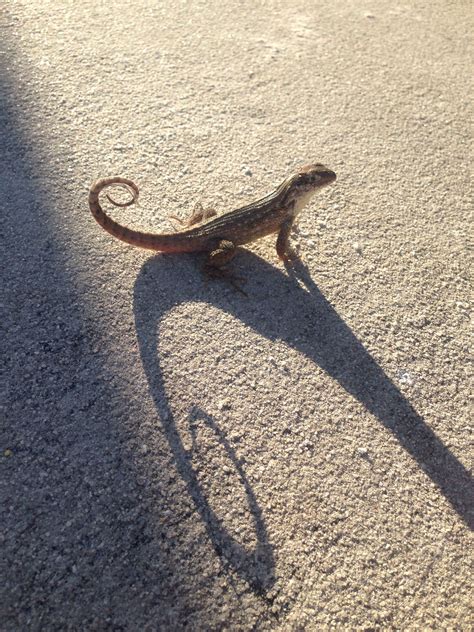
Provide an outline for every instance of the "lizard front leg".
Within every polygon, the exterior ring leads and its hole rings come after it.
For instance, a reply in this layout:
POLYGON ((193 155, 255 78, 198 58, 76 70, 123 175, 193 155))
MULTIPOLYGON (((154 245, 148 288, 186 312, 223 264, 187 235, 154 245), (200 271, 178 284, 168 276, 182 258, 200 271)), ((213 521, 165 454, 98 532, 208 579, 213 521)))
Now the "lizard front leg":
POLYGON ((276 250, 278 255, 280 259, 287 263, 297 258, 297 255, 294 250, 290 247, 289 242, 289 237, 294 221, 293 217, 283 222, 280 228, 276 244, 276 250))

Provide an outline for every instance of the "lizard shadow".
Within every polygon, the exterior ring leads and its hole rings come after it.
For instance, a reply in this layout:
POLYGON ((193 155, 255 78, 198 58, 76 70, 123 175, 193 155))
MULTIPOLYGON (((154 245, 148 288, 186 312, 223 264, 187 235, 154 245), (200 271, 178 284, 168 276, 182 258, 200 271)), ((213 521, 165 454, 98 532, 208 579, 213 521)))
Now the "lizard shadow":
POLYGON ((297 263, 288 276, 277 268, 248 251, 243 251, 238 258, 249 275, 247 299, 233 290, 223 291, 221 283, 214 282, 206 287, 199 279, 200 273, 188 259, 193 256, 180 257, 157 255, 145 262, 136 281, 134 291, 134 309, 137 335, 142 361, 152 396, 179 471, 202 519, 216 551, 256 590, 264 593, 274 582, 273 547, 269 544, 262 512, 231 447, 213 420, 200 411, 225 448, 243 484, 254 523, 257 543, 254 553, 246 552, 226 530, 212 510, 190 462, 169 406, 157 346, 161 319, 169 309, 183 302, 205 302, 231 314, 269 340, 281 340, 294 349, 304 354, 334 379, 382 423, 417 462, 471 530, 474 525, 472 513, 474 490, 471 474, 431 429, 373 358, 317 287, 302 263, 297 263), (279 315, 268 319, 268 314, 279 315), (231 555, 237 548, 238 556, 231 555))
POLYGON ((204 525, 213 547, 219 557, 241 577, 245 580, 255 593, 261 596, 275 583, 273 547, 268 542, 267 530, 260 507, 240 461, 225 434, 213 418, 197 405, 193 406, 188 415, 188 428, 191 439, 191 449, 186 449, 180 434, 167 398, 165 384, 159 356, 157 352, 160 320, 168 310, 177 304, 196 299, 194 291, 187 292, 182 286, 184 268, 191 262, 177 261, 174 257, 157 256, 146 262, 142 268, 134 287, 134 311, 137 335, 141 358, 155 406, 161 418, 162 428, 168 442, 178 471, 185 483, 189 494, 204 525), (199 448, 196 429, 197 423, 206 426, 215 438, 215 444, 224 452, 226 460, 231 463, 237 480, 244 492, 249 512, 252 518, 256 544, 253 550, 249 550, 233 537, 211 506, 192 461, 199 448))

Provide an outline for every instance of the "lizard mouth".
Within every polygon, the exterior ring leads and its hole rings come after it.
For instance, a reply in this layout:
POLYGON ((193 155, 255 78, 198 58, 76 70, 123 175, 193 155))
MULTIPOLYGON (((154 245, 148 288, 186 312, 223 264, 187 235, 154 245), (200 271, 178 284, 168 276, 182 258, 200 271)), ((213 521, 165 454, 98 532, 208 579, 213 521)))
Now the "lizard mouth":
POLYGON ((320 174, 321 177, 323 181, 323 185, 328 184, 330 184, 335 181, 337 177, 335 173, 332 171, 328 170, 320 174))

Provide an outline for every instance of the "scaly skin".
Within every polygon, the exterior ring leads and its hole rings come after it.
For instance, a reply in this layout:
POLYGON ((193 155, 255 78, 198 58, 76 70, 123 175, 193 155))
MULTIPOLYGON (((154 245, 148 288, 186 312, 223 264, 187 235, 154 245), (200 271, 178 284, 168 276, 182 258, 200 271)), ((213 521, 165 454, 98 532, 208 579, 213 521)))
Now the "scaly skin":
POLYGON ((118 176, 98 180, 91 188, 89 194, 89 205, 94 218, 104 229, 115 237, 129 244, 156 251, 171 253, 202 251, 209 252, 208 265, 220 267, 226 264, 234 255, 237 246, 249 243, 272 233, 278 233, 276 248, 280 259, 288 260, 293 257, 288 242, 289 233, 298 214, 317 190, 333 182, 337 178, 334 172, 320 164, 307 165, 288 177, 284 181, 274 192, 259 200, 246 206, 206 220, 198 225, 200 211, 195 212, 188 223, 189 227, 177 233, 163 233, 157 234, 133 230, 114 221, 103 210, 99 202, 99 195, 106 188, 112 185, 121 185, 126 187, 132 195, 132 199, 125 203, 117 203, 107 194, 109 201, 118 206, 128 206, 137 200, 139 192, 138 188, 132 181, 118 176))

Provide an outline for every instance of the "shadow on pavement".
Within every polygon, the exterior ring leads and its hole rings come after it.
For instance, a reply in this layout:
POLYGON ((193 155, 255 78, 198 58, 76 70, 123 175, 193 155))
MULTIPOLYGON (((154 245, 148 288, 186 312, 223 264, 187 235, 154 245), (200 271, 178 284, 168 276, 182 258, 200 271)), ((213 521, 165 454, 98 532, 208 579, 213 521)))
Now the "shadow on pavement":
MULTIPOLYGON (((302 263, 297 263, 289 277, 275 267, 245 250, 239 256, 249 278, 258 281, 247 286, 249 298, 211 286, 205 291, 199 279, 190 287, 182 281, 187 273, 174 257, 157 255, 145 263, 136 282, 134 306, 138 338, 144 366, 156 406, 165 426, 165 431, 182 475, 215 543, 227 537, 218 528, 188 462, 168 405, 156 349, 161 319, 172 306, 189 301, 207 302, 231 314, 269 340, 280 339, 292 348, 304 354, 336 380, 395 436, 402 446, 418 463, 466 524, 473 528, 474 489, 471 474, 434 433, 359 341, 316 286, 302 263), (298 278, 305 288, 297 283, 298 278)), ((265 531, 260 512, 253 512, 262 547, 264 543, 265 531)), ((271 568, 271 557, 266 557, 266 565, 271 568)), ((229 353, 232 353, 232 341, 229 339, 229 353)))
MULTIPOLYGON (((47 142, 36 148, 29 129, 32 105, 23 92, 24 78, 16 77, 15 41, 2 41, 3 54, 0 58, 0 216, 0 369, 1 373, 0 414, 0 501, 2 516, 0 570, 0 628, 7 630, 92 630, 180 629, 191 621, 199 630, 208 625, 219 608, 201 570, 215 557, 205 549, 199 562, 190 554, 181 532, 173 538, 159 519, 170 493, 167 481, 176 470, 168 453, 160 464, 160 476, 151 482, 137 469, 134 430, 141 419, 135 419, 129 401, 107 367, 108 360, 101 348, 103 337, 98 321, 86 310, 87 288, 75 278, 73 257, 77 244, 71 245, 71 233, 63 229, 73 222, 68 199, 50 184, 52 174, 61 181, 56 164, 67 165, 67 156, 59 155, 47 142)), ((254 513, 257 531, 263 528, 256 503, 241 471, 240 475, 254 513)), ((230 447, 214 425, 215 433, 233 459, 230 447)), ((88 217, 84 195, 84 218, 88 217)))
MULTIPOLYGON (((145 263, 135 284, 134 309, 137 334, 142 361, 152 395, 179 472, 186 484, 188 491, 203 522, 216 552, 259 594, 263 593, 274 584, 274 569, 273 550, 268 541, 266 529, 261 510, 235 453, 225 435, 213 418, 199 408, 199 402, 195 406, 195 410, 191 411, 190 432, 193 432, 193 421, 200 418, 212 429, 217 441, 224 449, 245 492, 248 507, 253 519, 257 543, 254 550, 248 550, 222 525, 220 517, 213 511, 196 473, 179 432, 168 400, 159 356, 157 352, 160 320, 175 304, 195 299, 193 290, 190 296, 182 287, 184 265, 193 265, 183 261, 177 266, 174 260, 157 256, 145 263)), ((193 447, 198 447, 193 436, 193 447)), ((197 285, 203 288, 198 279, 197 285)))
POLYGON ((465 522, 472 526, 472 481, 467 471, 422 419, 368 353, 302 269, 296 271, 306 286, 306 291, 273 266, 246 252, 246 268, 262 285, 248 289, 250 298, 218 291, 216 286, 204 290, 196 270, 194 288, 188 289, 181 283, 191 266, 180 258, 154 257, 144 265, 134 287, 134 311, 142 361, 174 463, 161 463, 163 479, 152 483, 140 479, 133 450, 128 446, 131 430, 129 403, 107 368, 107 359, 100 349, 102 339, 96 321, 84 311, 84 289, 67 266, 74 251, 61 231, 47 181, 54 164, 64 164, 63 155, 54 163, 51 146, 44 146, 45 156, 32 145, 23 108, 30 107, 11 71, 16 66, 12 54, 3 54, 0 69, 0 186, 1 316, 0 357, 2 376, 1 444, 3 452, 1 484, 2 527, 1 620, 5 629, 148 629, 149 624, 171 630, 190 622, 198 629, 211 622, 212 592, 208 585, 201 586, 202 609, 198 611, 188 586, 201 580, 193 558, 178 536, 172 544, 167 529, 157 524, 156 516, 167 493, 166 470, 177 469, 217 552, 256 592, 263 593, 274 583, 274 551, 268 539, 263 513, 231 444, 217 422, 197 405, 189 422, 201 421, 212 433, 233 468, 246 497, 257 544, 249 551, 224 528, 212 509, 189 460, 169 408, 156 344, 162 316, 177 303, 188 301, 210 302, 272 341, 279 338, 321 367, 383 423, 420 465, 465 522), (276 312, 282 315, 280 321, 265 316, 276 312), (257 298, 264 288, 265 300, 257 298))

